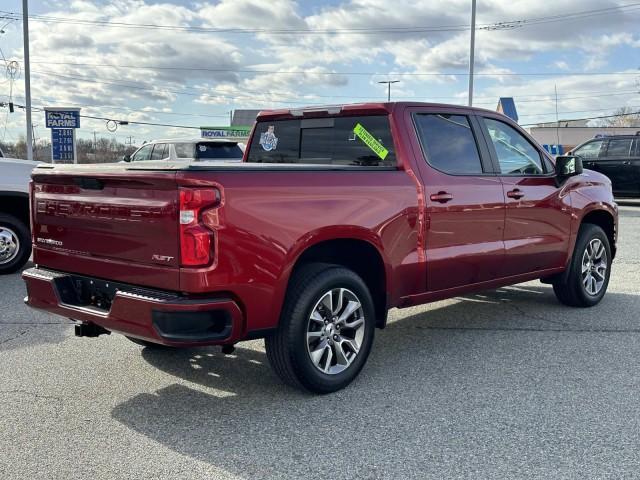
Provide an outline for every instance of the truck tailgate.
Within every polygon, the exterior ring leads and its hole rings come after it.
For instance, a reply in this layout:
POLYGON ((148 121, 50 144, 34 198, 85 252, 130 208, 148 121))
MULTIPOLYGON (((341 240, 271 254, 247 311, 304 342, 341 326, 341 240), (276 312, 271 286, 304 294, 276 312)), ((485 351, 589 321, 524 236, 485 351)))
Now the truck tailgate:
POLYGON ((114 277, 137 284, 160 288, 177 289, 179 284, 179 255, 178 194, 174 172, 127 170, 115 164, 112 168, 72 169, 36 169, 33 174, 32 199, 34 262, 49 268, 104 278, 114 277))

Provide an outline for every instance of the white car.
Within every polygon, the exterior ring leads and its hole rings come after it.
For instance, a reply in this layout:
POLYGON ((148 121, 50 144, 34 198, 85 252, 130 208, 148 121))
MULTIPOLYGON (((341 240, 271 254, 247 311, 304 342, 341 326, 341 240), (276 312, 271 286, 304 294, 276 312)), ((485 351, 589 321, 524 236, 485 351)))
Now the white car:
POLYGON ((31 251, 30 219, 29 214, 29 185, 32 170, 38 163, 31 161, 5 157, 0 149, 0 274, 12 273, 20 269, 30 257, 31 251))
POLYGON ((152 160, 159 161, 212 161, 241 162, 244 152, 245 144, 229 139, 210 139, 196 138, 194 139, 174 139, 154 140, 142 146, 131 155, 125 155, 123 160, 127 162, 135 162, 152 160))

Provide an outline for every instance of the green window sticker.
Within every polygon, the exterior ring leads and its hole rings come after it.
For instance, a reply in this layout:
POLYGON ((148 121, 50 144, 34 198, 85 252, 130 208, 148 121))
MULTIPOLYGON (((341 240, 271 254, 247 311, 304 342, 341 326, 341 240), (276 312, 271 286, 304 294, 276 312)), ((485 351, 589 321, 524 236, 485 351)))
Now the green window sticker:
POLYGON ((387 149, 377 140, 358 122, 353 129, 353 133, 366 145, 381 159, 384 160, 389 153, 387 149))

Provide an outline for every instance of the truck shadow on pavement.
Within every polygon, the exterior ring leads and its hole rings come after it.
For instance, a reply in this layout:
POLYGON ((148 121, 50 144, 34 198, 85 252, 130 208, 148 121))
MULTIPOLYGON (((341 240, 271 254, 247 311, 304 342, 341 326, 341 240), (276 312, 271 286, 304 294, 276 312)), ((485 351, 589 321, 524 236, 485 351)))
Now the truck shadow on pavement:
MULTIPOLYGON (((581 453, 566 450, 566 438, 571 438, 580 422, 563 416, 568 411, 581 410, 581 418, 597 420, 616 414, 617 383, 612 374, 621 370, 638 371, 640 360, 640 319, 632 313, 640 311, 640 295, 609 293, 600 305, 591 309, 572 309, 558 304, 549 286, 515 286, 406 310, 392 312, 387 330, 378 331, 367 366, 349 388, 331 395, 312 396, 284 386, 271 371, 262 349, 238 347, 234 355, 224 355, 214 348, 165 351, 142 350, 145 362, 177 378, 176 382, 152 393, 141 393, 114 407, 112 416, 127 427, 175 451, 244 478, 339 478, 424 477, 441 473, 446 466, 480 469, 489 476, 497 457, 516 458, 529 455, 529 462, 556 454, 566 462, 585 462, 581 453), (620 348, 625 350, 625 358, 618 361, 620 348)), ((598 435, 621 435, 633 426, 611 422, 596 428, 598 435)), ((624 455, 624 448, 610 455, 624 455)), ((590 438, 596 445, 601 437, 590 438)))
MULTIPOLYGON (((34 310, 25 305, 23 300, 27 292, 20 273, 0 276, 0 351, 5 351, 41 345, 60 343, 69 336, 71 329, 71 323, 67 320, 45 312, 34 310)), ((34 265, 29 261, 25 268, 29 268, 34 265)))

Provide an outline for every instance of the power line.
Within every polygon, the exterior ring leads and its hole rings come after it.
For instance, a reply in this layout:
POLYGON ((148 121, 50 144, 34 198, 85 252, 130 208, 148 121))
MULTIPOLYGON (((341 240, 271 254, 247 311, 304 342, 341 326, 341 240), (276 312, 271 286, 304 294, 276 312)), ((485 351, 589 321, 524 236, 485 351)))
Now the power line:
MULTIPOLYGON (((109 105, 96 105, 82 104, 71 102, 63 101, 64 104, 70 106, 88 108, 97 108, 117 110, 124 111, 130 113, 155 114, 161 115, 184 116, 196 117, 217 118, 228 118, 228 113, 214 114, 202 114, 182 112, 168 112, 153 110, 137 110, 124 107, 109 105)), ((59 100, 47 100, 47 98, 39 97, 41 98, 34 99, 42 103, 57 103, 59 100)), ((4 97, 9 97, 6 95, 0 95, 4 97)), ((25 99, 21 96, 15 97, 25 99)))
MULTIPOLYGON (((171 69, 172 71, 181 67, 145 67, 128 65, 110 64, 72 63, 58 62, 32 61, 32 63, 57 65, 80 66, 90 66, 124 68, 171 69)), ((65 74, 47 71, 42 71, 37 74, 57 76, 65 78, 70 78, 90 82, 95 82, 93 78, 84 77, 79 75, 65 74)), ((314 93, 309 95, 314 98, 337 98, 360 99, 372 99, 376 96, 330 95, 319 95, 314 93)), ((560 94, 559 97, 563 97, 577 93, 593 94, 596 93, 607 93, 604 96, 622 95, 626 93, 632 94, 638 92, 634 91, 621 92, 612 94, 611 90, 599 91, 579 91, 568 94, 560 94)), ((424 99, 453 99, 460 100, 461 96, 439 96, 418 95, 398 97, 405 99, 415 98, 424 99)), ((242 88, 243 92, 254 93, 262 96, 266 94, 271 95, 289 95, 291 92, 257 91, 242 88)), ((520 95, 516 98, 531 98, 550 97, 555 94, 533 94, 529 95, 520 95)), ((145 89, 151 91, 157 91, 157 89, 135 85, 115 83, 120 86, 129 86, 136 89, 145 89)), ((107 77, 101 83, 117 82, 118 80, 111 79, 107 77)), ((493 99, 496 97, 490 96, 478 96, 477 99, 493 99)), ((200 70, 202 69, 184 67, 183 70, 200 70)), ((305 98, 304 95, 298 95, 297 98, 305 98)), ((216 96, 225 96, 224 92, 216 96)), ((635 71, 627 73, 635 75, 635 71)), ((584 98, 582 97, 570 97, 573 98, 584 98)), ((520 104, 525 101, 519 101, 520 104)), ((588 95, 591 96, 599 96, 597 95, 588 95)), ((235 99, 236 97, 228 97, 235 99)))
MULTIPOLYGON (((85 118, 97 120, 103 120, 107 122, 114 122, 120 125, 127 125, 131 124, 135 125, 156 126, 173 128, 194 129, 200 130, 200 127, 193 126, 181 125, 159 123, 149 122, 135 121, 123 120, 106 117, 81 114, 79 115, 81 118, 85 118)), ((44 111, 46 107, 32 107, 32 111, 44 111)), ((27 108, 23 105, 15 104, 15 107, 23 109, 27 108)), ((4 106, 4 104, 0 104, 0 106, 4 106)))
MULTIPOLYGON (((470 74, 463 72, 373 72, 369 71, 349 72, 311 72, 302 70, 294 71, 270 70, 241 69, 221 68, 189 67, 148 66, 120 64, 81 63, 73 62, 59 62, 33 61, 30 63, 41 64, 71 66, 81 66, 144 69, 178 71, 198 71, 218 73, 240 73, 263 74, 298 74, 302 75, 309 74, 313 75, 376 76, 467 76, 470 74)), ((588 76, 627 75, 639 75, 640 71, 614 71, 612 72, 474 72, 474 76, 588 76)))
MULTIPOLYGON (((217 98, 221 97, 230 100, 234 100, 252 98, 252 95, 242 95, 242 97, 227 95, 223 93, 215 94, 209 94, 199 90, 192 91, 180 90, 165 87, 153 88, 111 81, 109 79, 101 80, 75 75, 68 75, 51 72, 32 71, 36 75, 48 75, 57 77, 74 79, 87 82, 119 86, 152 92, 166 92, 178 95, 182 95, 202 97, 217 98)), ((562 97, 562 101, 587 98, 629 95, 639 93, 635 91, 628 91, 595 95, 591 92, 583 92, 589 94, 582 96, 562 97)), ((302 102, 285 98, 280 100, 256 100, 260 103, 286 103, 307 105, 311 99, 302 102)), ((366 97, 344 96, 327 96, 312 94, 312 98, 360 98, 373 99, 373 96, 366 97)), ((519 100, 518 103, 537 103, 547 100, 551 100, 551 95, 545 95, 546 99, 535 96, 537 100, 519 100)), ((254 93, 262 96, 266 94, 273 95, 282 95, 282 92, 262 92, 247 90, 243 90, 248 93, 254 93)), ((400 98, 416 98, 424 99, 436 97, 420 96, 400 98)), ((491 103, 481 102, 477 105, 490 105, 491 103)), ((495 97, 476 97, 484 99, 494 98, 495 97)), ((439 97, 456 99, 459 97, 439 97)), ((297 96, 296 99, 305 98, 302 96, 297 96)), ((527 98, 523 96, 518 98, 527 98)))
MULTIPOLYGON (((206 33, 251 34, 262 33, 292 35, 327 34, 345 34, 412 33, 460 31, 469 30, 470 24, 460 24, 437 26, 372 27, 364 28, 335 28, 331 29, 313 28, 294 28, 290 29, 274 28, 218 28, 178 25, 168 25, 145 23, 133 23, 102 20, 94 20, 33 14, 29 17, 34 21, 45 23, 59 23, 127 28, 135 28, 177 31, 188 31, 206 33)), ((628 10, 635 10, 640 6, 640 2, 611 7, 580 11, 548 16, 525 19, 479 24, 477 29, 490 31, 517 28, 525 26, 586 18, 628 10)), ((17 20, 23 16, 18 12, 0 11, 8 20, 17 20)))

